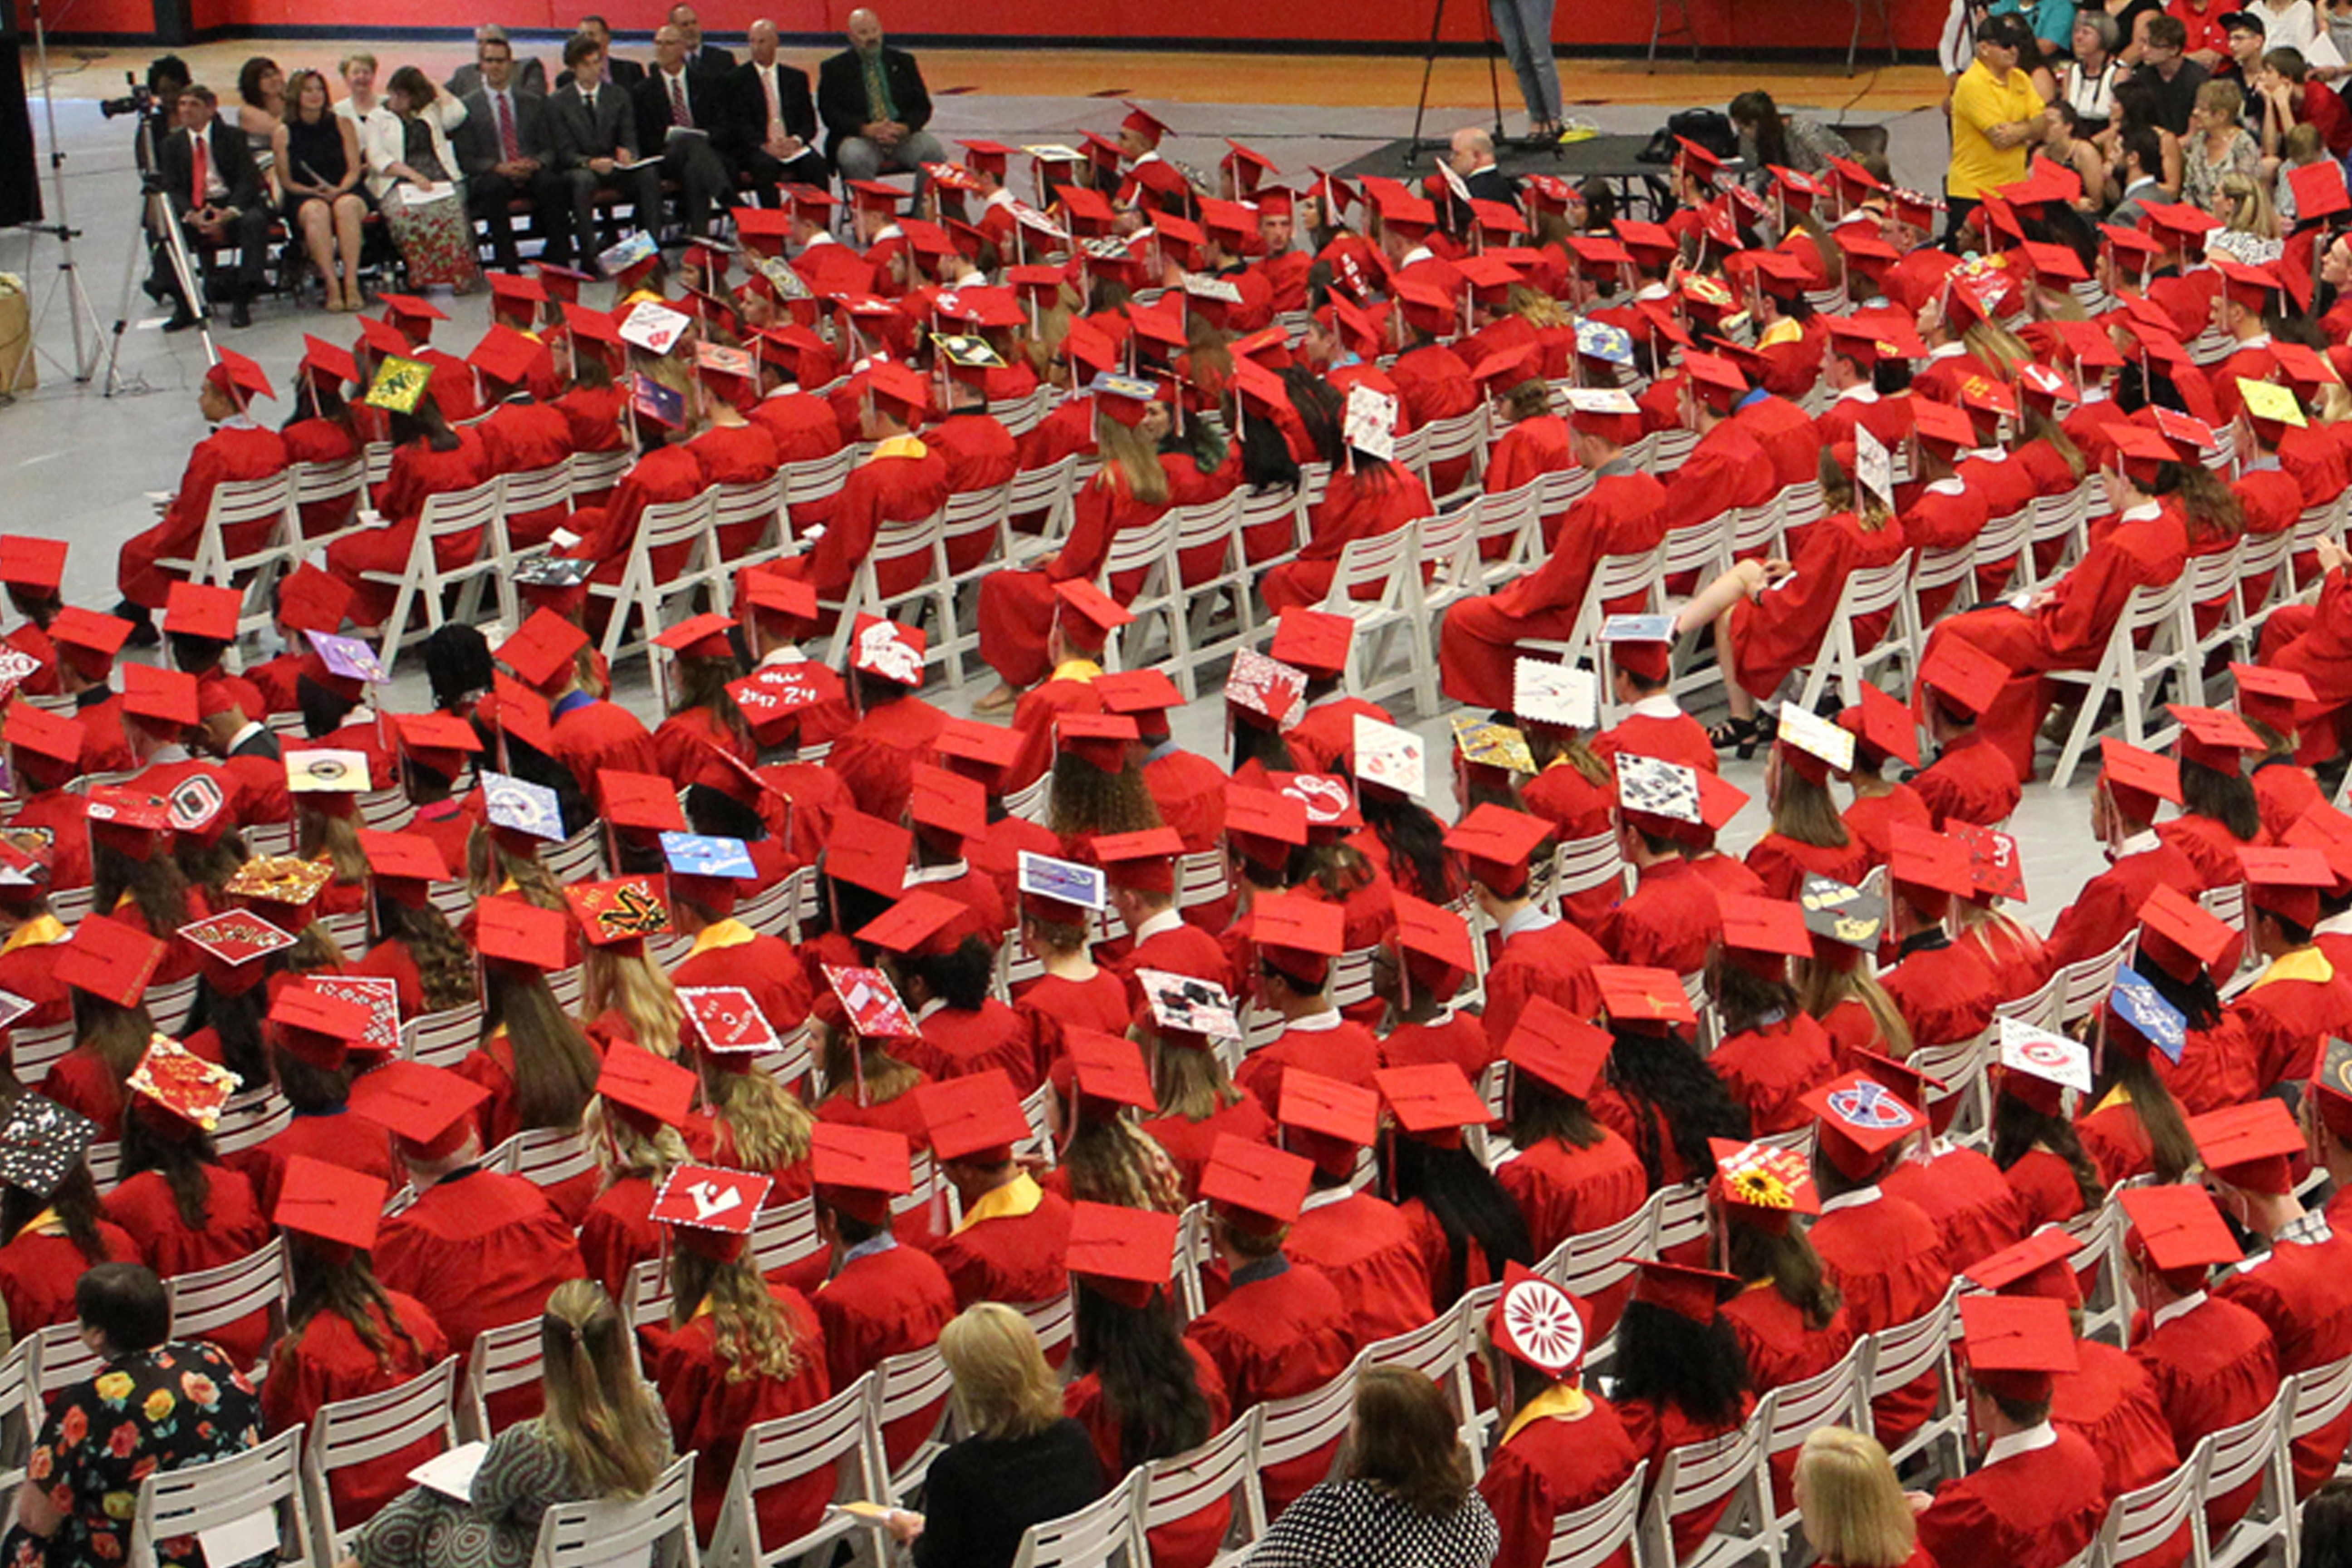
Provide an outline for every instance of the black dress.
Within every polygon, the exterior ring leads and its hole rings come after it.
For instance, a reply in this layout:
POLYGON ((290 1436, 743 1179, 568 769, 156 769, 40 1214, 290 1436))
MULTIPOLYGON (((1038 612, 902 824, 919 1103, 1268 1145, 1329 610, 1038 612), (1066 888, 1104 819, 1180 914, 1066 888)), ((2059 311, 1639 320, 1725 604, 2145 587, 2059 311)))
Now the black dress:
POLYGON ((1076 1421, 1065 1417, 1034 1436, 1022 1439, 968 1438, 947 1448, 933 1463, 925 1484, 924 1531, 912 1546, 916 1568, 1010 1568, 1027 1526, 1071 1513, 1099 1499, 1106 1488, 1090 1436, 1076 1421))
MULTIPOLYGON (((315 123, 289 118, 285 123, 288 135, 288 166, 279 172, 281 180, 337 185, 349 169, 342 140, 341 121, 330 112, 315 123)), ((303 203, 317 199, 288 186, 282 216, 291 225, 303 203)), ((363 186, 355 185, 353 190, 364 199, 366 194, 363 186)))

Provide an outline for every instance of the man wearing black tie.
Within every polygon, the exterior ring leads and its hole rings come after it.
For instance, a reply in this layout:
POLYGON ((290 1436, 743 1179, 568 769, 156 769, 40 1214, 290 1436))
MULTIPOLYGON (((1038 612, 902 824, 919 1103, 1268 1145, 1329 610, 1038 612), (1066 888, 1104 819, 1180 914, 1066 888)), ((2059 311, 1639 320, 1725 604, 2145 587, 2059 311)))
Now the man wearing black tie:
POLYGON ((465 174, 467 204, 474 216, 487 222, 498 267, 509 272, 519 268, 510 207, 519 195, 530 199, 534 226, 546 240, 545 260, 560 265, 571 265, 573 240, 565 208, 566 185, 557 170, 545 97, 520 89, 510 43, 501 35, 478 43, 479 86, 463 97, 467 117, 453 135, 454 148, 465 174))
POLYGON ((625 93, 604 81, 605 49, 593 36, 583 32, 567 41, 563 56, 572 79, 550 101, 549 112, 559 163, 569 187, 578 255, 585 264, 598 255, 593 204, 600 190, 612 189, 632 202, 633 226, 652 232, 661 224, 659 163, 638 162, 635 112, 625 93))
POLYGON ((655 33, 655 69, 634 91, 639 144, 648 157, 662 155, 666 174, 680 184, 683 224, 691 237, 708 236, 712 204, 731 191, 734 178, 713 138, 727 130, 729 89, 723 79, 693 73, 687 68, 685 37, 675 24, 666 24, 655 33))
POLYGON ((751 182, 761 205, 774 205, 779 200, 778 184, 797 182, 824 189, 829 178, 829 167, 812 144, 816 135, 816 119, 805 72, 782 61, 778 54, 779 30, 770 19, 755 21, 748 31, 751 58, 728 75, 733 100, 731 153, 738 166, 751 182))

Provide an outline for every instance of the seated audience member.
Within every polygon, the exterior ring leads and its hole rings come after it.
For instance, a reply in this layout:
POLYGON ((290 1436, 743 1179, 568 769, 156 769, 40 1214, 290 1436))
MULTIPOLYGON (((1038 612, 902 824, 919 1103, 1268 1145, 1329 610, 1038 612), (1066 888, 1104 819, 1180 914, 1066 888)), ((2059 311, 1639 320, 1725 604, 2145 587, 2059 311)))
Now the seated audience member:
POLYGON ((950 162, 942 144, 925 130, 933 107, 913 55, 885 45, 882 21, 873 9, 860 7, 849 14, 845 32, 851 47, 824 60, 819 74, 815 109, 826 130, 825 154, 845 181, 870 180, 883 172, 920 173, 923 163, 950 162))

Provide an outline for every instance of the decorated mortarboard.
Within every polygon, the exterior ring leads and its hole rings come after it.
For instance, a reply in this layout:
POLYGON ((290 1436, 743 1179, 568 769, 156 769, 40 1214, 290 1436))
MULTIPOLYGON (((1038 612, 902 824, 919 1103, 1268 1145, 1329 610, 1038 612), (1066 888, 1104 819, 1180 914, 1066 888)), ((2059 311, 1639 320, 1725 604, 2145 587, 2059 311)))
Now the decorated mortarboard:
POLYGON ((2323 1124, 2340 1141, 2352 1142, 2352 1041, 2332 1035, 2321 1039, 2310 1070, 2309 1081, 2313 1093, 2314 1107, 2323 1124))
POLYGON ((1855 742, 1853 733, 1800 704, 1784 704, 1779 717, 1778 740, 1795 751, 1790 762, 1816 783, 1825 782, 1826 772, 1845 773, 1853 768, 1855 742))
POLYGON ((1395 425, 1400 401, 1362 381, 1349 384, 1342 418, 1342 439, 1348 447, 1381 461, 1392 460, 1395 449, 1395 425))
POLYGON ((296 856, 256 856, 244 862, 225 884, 224 891, 233 898, 247 899, 299 910, 312 902, 334 874, 330 864, 296 856))
POLYGON ((682 1014, 692 1026, 696 1041, 704 1051, 722 1056, 767 1052, 781 1048, 781 1042, 772 1024, 749 990, 741 986, 680 986, 677 991, 682 1014))
POLYGON ((1604 1010, 1612 1023, 1639 1025, 1696 1025, 1696 1016, 1689 996, 1677 975, 1671 971, 1654 967, 1605 964, 1594 966, 1591 973, 1604 1010))
POLYGON ((1466 763, 1495 768, 1511 773, 1534 773, 1538 769, 1524 734, 1516 728, 1457 713, 1450 720, 1456 751, 1466 763))
POLYGON ((591 559, 543 553, 520 562, 509 573, 510 580, 519 586, 561 589, 575 587, 585 582, 597 563, 591 559))
MULTIPOLYGON (((1575 350, 1580 356, 1612 365, 1632 365, 1634 362, 1634 345, 1631 333, 1621 327, 1596 320, 1588 314, 1577 320, 1575 332, 1575 350)), ((1614 409, 1586 409, 1582 412, 1619 412, 1614 409)))
POLYGON ((1522 721, 1578 730, 1593 729, 1599 721, 1598 677, 1590 670, 1551 660, 1520 656, 1515 660, 1512 710, 1522 721))
POLYGON ((612 246, 599 252, 596 258, 597 270, 605 278, 614 278, 630 269, 658 256, 656 242, 652 235, 641 229, 632 232, 612 246))
POLYGON ((704 1232, 702 1238, 681 1233, 676 1239, 699 1251, 715 1251, 722 1258, 733 1258, 752 1228, 774 1178, 764 1173, 688 1163, 671 1171, 648 1211, 648 1218, 685 1233, 704 1232))
POLYGON ((1232 995, 1221 985, 1200 977, 1139 967, 1133 973, 1157 1029, 1215 1040, 1239 1040, 1243 1036, 1232 995))
POLYGON ((486 817, 491 826, 551 842, 560 842, 565 837, 559 797, 553 789, 515 776, 485 770, 478 775, 486 817))
POLYGON ((361 751, 322 748, 286 752, 283 761, 288 789, 290 794, 359 794, 371 787, 368 755, 361 751))
POLYGON ((1696 771, 1685 765, 1651 757, 1624 753, 1617 759, 1618 800, 1624 809, 1648 816, 1694 824, 1702 821, 1696 771))
POLYGON ((2300 402, 2290 389, 2270 382, 2239 377, 2236 382, 2245 413, 2252 418, 2295 428, 2305 428, 2308 423, 2300 402))
POLYGON ((2158 991, 2153 983, 2131 968, 2119 971, 2106 1002, 2116 1016, 2177 1066, 2186 1048, 2187 1022, 2184 1014, 2158 991))
POLYGON ((26 1092, 8 1107, 5 1121, 0 1121, 0 1181, 24 1191, 37 1199, 47 1199, 61 1184, 97 1138, 99 1124, 37 1093, 26 1092))
POLYGON ((917 1037, 919 1033, 913 1019, 887 974, 870 967, 824 965, 824 972, 853 1030, 862 1037, 872 1039, 904 1039, 917 1037))
POLYGON ((373 647, 364 640, 316 630, 306 630, 304 636, 330 675, 370 684, 382 684, 391 679, 373 647))
POLYGON ((1024 850, 1017 852, 1017 888, 1022 894, 1091 911, 1101 911, 1108 905, 1108 881, 1102 868, 1024 850))
POLYGON ((1487 1337, 1496 1349, 1557 1384, 1575 1374, 1582 1363, 1587 1340, 1585 1314, 1574 1297, 1557 1284, 1514 1260, 1507 1264, 1499 1292, 1486 1320, 1487 1337))
POLYGON ((387 975, 316 973, 307 976, 308 987, 321 996, 358 1009, 364 1022, 349 1041, 350 1051, 379 1060, 389 1059, 399 1050, 401 1020, 397 982, 387 975))
POLYGON ((666 933, 673 929, 671 913, 658 876, 637 875, 604 881, 566 885, 563 895, 587 942, 595 946, 607 946, 666 933))
POLYGON ((421 361, 393 353, 380 360, 362 401, 368 406, 403 415, 413 414, 427 395, 433 373, 431 365, 421 361))
POLYGON ((922 631, 881 617, 861 615, 855 625, 850 656, 853 670, 913 689, 922 685, 927 640, 922 631))
POLYGON ((296 938, 258 915, 247 910, 232 910, 179 928, 174 934, 228 968, 239 968, 254 960, 295 945, 296 938))
MULTIPOLYGON (((1374 786, 1417 801, 1424 797, 1426 787, 1426 749, 1419 735, 1366 714, 1354 715, 1351 749, 1353 772, 1359 786, 1374 786)), ((1309 803, 1310 821, 1315 807, 1309 803)))
POLYGON ((660 835, 660 844, 667 868, 676 874, 709 878, 742 879, 757 877, 758 871, 747 844, 740 838, 667 830, 660 835))
POLYGON ((217 1126, 222 1110, 242 1081, 225 1068, 201 1058, 172 1037, 159 1033, 152 1036, 145 1052, 125 1082, 127 1088, 194 1128, 209 1134, 217 1126))
POLYGON ((1236 651, 1223 689, 1228 707, 1263 719, 1268 726, 1278 729, 1289 720, 1303 699, 1307 681, 1306 673, 1250 648, 1236 651))
POLYGON ((1819 1215, 1822 1206, 1809 1161, 1798 1151, 1762 1142, 1741 1142, 1711 1137, 1708 1143, 1717 1170, 1709 1188, 1710 1194, 1733 1208, 1754 1212, 1767 1218, 1768 1225, 1783 1228, 1790 1215, 1819 1215))
POLYGON ((2093 1090, 2093 1075, 2088 1047, 2076 1041, 2012 1016, 2001 1019, 1997 1059, 2005 1072, 2022 1074, 2052 1086, 2046 1098, 2032 1090, 2024 1095, 2029 1102, 2044 1097, 2051 1107, 2044 1114, 2055 1114, 2058 1089, 2072 1089, 2086 1096, 2093 1090))
POLYGON ((1956 818, 1948 820, 1943 830, 1959 841, 1967 850, 1973 896, 2022 899, 2027 895, 2017 839, 2002 831, 1961 822, 1956 818))

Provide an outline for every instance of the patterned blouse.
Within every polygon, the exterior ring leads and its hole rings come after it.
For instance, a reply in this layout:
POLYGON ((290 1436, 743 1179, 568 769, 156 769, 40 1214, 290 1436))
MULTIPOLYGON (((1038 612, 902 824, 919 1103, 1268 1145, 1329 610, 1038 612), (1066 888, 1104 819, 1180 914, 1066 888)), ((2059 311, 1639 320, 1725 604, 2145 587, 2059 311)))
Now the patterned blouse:
MULTIPOLYGON (((19 1528, 11 1531, 6 1556, 11 1568, 85 1568, 125 1560, 140 1483, 150 1474, 227 1457, 257 1445, 262 1429, 257 1394, 227 1356, 207 1342, 168 1342, 155 1349, 119 1355, 95 1378, 60 1391, 27 1462, 28 1481, 46 1486, 64 1521, 46 1542, 19 1528)), ((159 1541, 157 1553, 165 1565, 199 1565, 204 1562, 193 1537, 159 1541)))
POLYGON ((1499 1529, 1485 1500, 1474 1490, 1453 1515, 1443 1518, 1425 1517, 1369 1482, 1349 1480, 1315 1485, 1281 1514, 1248 1557, 1249 1568, 1488 1568, 1500 1548, 1499 1529))
MULTIPOLYGON (((509 1427, 493 1437, 471 1482, 471 1502, 464 1504, 420 1486, 396 1499, 365 1526, 356 1542, 354 1554, 364 1568, 524 1568, 533 1555, 542 1514, 557 1503, 587 1500, 595 1496, 544 1436, 540 1418, 509 1427)), ((664 1426, 664 1458, 668 1458, 667 1431, 664 1426)))

